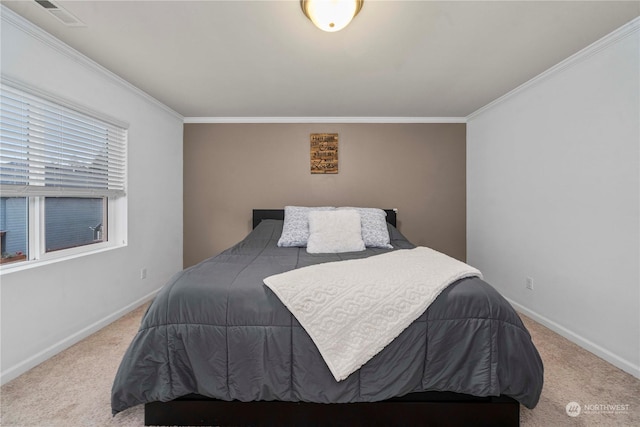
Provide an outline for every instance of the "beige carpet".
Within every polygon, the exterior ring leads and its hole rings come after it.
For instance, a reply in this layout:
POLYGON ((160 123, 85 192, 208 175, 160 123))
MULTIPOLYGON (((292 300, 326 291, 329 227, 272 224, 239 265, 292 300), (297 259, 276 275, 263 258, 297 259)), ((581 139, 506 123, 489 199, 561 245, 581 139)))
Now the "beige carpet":
MULTIPOLYGON (((143 406, 138 406, 112 417, 110 409, 110 389, 120 360, 136 331, 146 306, 143 306, 107 327, 0 388, 1 410, 0 425, 5 426, 72 427, 81 426, 144 426, 143 406)), ((640 381, 529 319, 523 317, 541 354, 545 367, 545 386, 538 406, 532 410, 521 407, 521 424, 525 426, 640 426, 640 381), (565 407, 571 402, 578 402, 581 412, 577 417, 568 417, 565 407)))

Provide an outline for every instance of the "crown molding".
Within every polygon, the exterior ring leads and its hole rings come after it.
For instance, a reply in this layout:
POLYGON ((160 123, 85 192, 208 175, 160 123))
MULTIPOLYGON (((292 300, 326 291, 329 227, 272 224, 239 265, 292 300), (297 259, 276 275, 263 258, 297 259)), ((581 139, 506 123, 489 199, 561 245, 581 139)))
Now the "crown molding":
POLYGON ((185 117, 183 123, 233 124, 250 123, 255 124, 278 123, 287 124, 310 123, 352 123, 356 124, 373 123, 384 123, 388 124, 397 123, 413 124, 420 123, 466 123, 466 117, 185 117))
POLYGON ((500 97, 470 114, 466 118, 466 123, 524 91, 543 82, 549 78, 566 70, 582 62, 604 50, 610 46, 622 40, 635 34, 639 36, 638 32, 640 29, 640 18, 639 16, 621 27, 606 35, 600 39, 552 67, 500 97))
POLYGON ((147 102, 167 112, 179 120, 183 120, 183 116, 153 97, 86 56, 24 18, 0 3, 0 16, 2 23, 10 24, 28 35, 50 47, 67 57, 93 71, 112 82, 116 83, 125 89, 137 95, 147 102))

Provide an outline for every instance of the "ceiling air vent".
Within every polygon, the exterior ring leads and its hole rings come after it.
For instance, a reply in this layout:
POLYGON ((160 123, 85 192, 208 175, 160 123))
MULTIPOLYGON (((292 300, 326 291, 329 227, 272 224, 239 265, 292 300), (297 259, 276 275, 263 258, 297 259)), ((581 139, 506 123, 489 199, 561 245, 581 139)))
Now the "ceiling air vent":
POLYGON ((52 15, 60 21, 67 26, 76 27, 87 26, 68 11, 62 8, 55 3, 51 1, 43 0, 34 0, 45 9, 52 15))

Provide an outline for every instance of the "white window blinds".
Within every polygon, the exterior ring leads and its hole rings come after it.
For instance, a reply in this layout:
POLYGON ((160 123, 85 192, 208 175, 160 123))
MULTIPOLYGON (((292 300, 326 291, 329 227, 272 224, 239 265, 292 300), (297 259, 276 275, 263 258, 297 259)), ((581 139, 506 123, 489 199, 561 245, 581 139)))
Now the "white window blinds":
POLYGON ((115 197, 125 195, 127 129, 118 126, 32 94, 2 82, 0 90, 0 191, 3 196, 64 196, 87 197, 115 197))

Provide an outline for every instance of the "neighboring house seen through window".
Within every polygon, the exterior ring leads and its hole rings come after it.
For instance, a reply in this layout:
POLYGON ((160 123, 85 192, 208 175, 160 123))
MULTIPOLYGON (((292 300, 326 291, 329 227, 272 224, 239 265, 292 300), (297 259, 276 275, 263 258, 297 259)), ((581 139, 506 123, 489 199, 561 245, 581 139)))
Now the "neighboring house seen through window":
POLYGON ((125 217, 126 152, 127 134, 126 126, 51 96, 3 79, 0 94, 0 227, 2 262, 3 268, 30 261, 45 260, 124 244, 126 240, 125 217))

